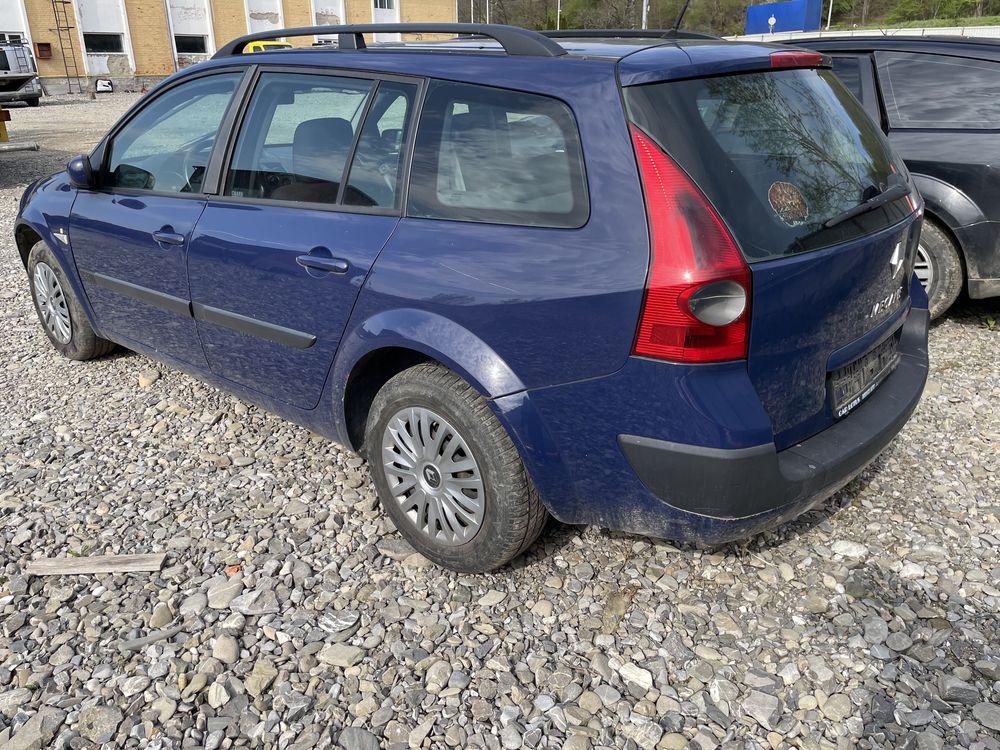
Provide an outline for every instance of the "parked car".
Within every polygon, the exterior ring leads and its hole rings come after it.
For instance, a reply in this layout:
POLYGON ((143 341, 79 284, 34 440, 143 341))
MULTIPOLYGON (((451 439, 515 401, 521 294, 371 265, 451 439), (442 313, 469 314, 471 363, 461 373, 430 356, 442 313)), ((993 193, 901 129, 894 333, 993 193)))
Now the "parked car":
POLYGON ((93 359, 119 344, 175 366, 367 455, 380 500, 400 532, 426 557, 456 570, 483 571, 505 564, 533 542, 548 517, 710 545, 754 533, 812 508, 856 475, 893 439, 919 401, 927 371, 927 298, 912 272, 921 219, 921 202, 904 164, 817 53, 651 32, 553 38, 511 26, 388 24, 276 31, 274 35, 339 33, 339 47, 241 54, 257 34, 225 44, 212 60, 177 73, 136 104, 91 152, 24 192, 15 236, 43 327, 56 351, 76 360, 93 359), (362 33, 474 33, 493 40, 365 48, 362 33))
POLYGON ((248 44, 244 51, 247 52, 260 52, 284 49, 291 49, 292 47, 291 43, 271 41, 256 41, 248 43, 248 44))
POLYGON ((957 37, 907 37, 874 35, 870 37, 795 39, 793 44, 830 54, 834 71, 888 135, 891 145, 906 163, 926 205, 925 221, 915 269, 928 292, 932 319, 938 317, 952 305, 965 285, 971 298, 1000 297, 1000 128, 1000 41, 957 37))
POLYGON ((38 106, 42 93, 33 56, 30 47, 21 44, 4 43, 0 45, 0 105, 11 102, 25 102, 30 106, 38 106))

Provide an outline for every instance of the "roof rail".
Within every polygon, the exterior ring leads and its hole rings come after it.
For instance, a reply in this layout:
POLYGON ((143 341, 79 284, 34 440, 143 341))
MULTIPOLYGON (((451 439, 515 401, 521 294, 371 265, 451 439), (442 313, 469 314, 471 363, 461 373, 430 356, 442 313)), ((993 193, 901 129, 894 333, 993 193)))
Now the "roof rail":
POLYGON ((559 45, 540 33, 514 26, 495 24, 447 23, 393 23, 389 24, 368 24, 334 25, 279 29, 242 36, 227 43, 216 52, 213 58, 222 58, 242 53, 247 44, 256 41, 272 40, 277 38, 337 34, 340 49, 366 49, 363 33, 450 33, 458 35, 482 36, 491 38, 498 42, 507 54, 512 56, 553 57, 565 55, 566 51, 559 45))
POLYGON ((721 37, 701 32, 673 29, 562 29, 560 30, 546 30, 539 33, 551 39, 568 38, 578 38, 665 39, 720 39, 721 37))

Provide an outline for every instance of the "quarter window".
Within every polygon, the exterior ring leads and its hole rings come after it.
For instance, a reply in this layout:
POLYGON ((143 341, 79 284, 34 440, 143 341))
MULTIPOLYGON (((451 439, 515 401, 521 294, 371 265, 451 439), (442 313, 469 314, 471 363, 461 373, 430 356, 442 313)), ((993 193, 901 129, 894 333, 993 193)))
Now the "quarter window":
POLYGON ((997 129, 1000 121, 1000 63, 953 56, 898 52, 876 52, 877 68, 890 126, 896 128, 968 129, 997 129))
POLYGON ((174 87, 152 100, 117 134, 112 142, 104 184, 109 187, 182 193, 200 192, 209 158, 223 117, 242 74, 238 73, 225 73, 198 78, 174 87))
POLYGON ((589 211, 582 156, 575 120, 567 105, 547 97, 488 87, 437 81, 431 84, 423 111, 413 161, 408 212, 410 216, 480 222, 570 228, 585 224, 589 211))
POLYGON ((863 99, 861 77, 860 60, 856 57, 850 57, 836 56, 832 58, 832 69, 835 74, 849 91, 860 101, 863 99))
POLYGON ((372 80, 307 74, 265 73, 261 77, 253 96, 239 136, 225 187, 225 194, 231 196, 330 204, 337 204, 341 184, 365 107, 373 87, 372 80))

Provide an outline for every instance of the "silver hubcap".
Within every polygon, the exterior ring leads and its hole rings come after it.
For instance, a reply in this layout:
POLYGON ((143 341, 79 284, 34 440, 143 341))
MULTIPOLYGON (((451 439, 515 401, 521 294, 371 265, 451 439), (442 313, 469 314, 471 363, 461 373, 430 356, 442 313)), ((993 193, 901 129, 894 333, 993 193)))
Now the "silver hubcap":
POLYGON ((934 279, 934 270, 928 253, 923 245, 918 245, 914 267, 914 271, 926 292, 931 289, 934 279))
POLYGON ((436 543, 451 546, 465 543, 474 537, 482 525, 484 513, 484 488, 480 469, 464 438, 441 416, 426 408, 414 407, 398 411, 389 421, 383 435, 382 445, 383 467, 393 498, 418 531, 436 543))
POLYGON ((66 299, 58 279, 51 267, 41 261, 36 265, 33 279, 36 300, 39 312, 43 323, 53 337, 59 342, 63 344, 69 343, 72 335, 72 325, 66 299))

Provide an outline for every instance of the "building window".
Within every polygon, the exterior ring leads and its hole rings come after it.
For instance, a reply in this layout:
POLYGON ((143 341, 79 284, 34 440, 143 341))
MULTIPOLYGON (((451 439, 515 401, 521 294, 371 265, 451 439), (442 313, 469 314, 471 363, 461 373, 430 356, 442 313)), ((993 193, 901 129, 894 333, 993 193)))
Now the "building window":
POLYGON ((374 0, 374 6, 376 9, 389 10, 393 10, 395 7, 395 0, 374 0))
POLYGON ((90 54, 119 53, 123 53, 123 38, 121 34, 107 33, 83 33, 85 51, 90 54))
POLYGON ((175 50, 179 54, 207 54, 207 42, 206 37, 193 35, 174 35, 175 50))
POLYGON ((52 59, 52 47, 51 43, 41 42, 37 42, 35 46, 36 48, 36 57, 39 59, 52 59))

